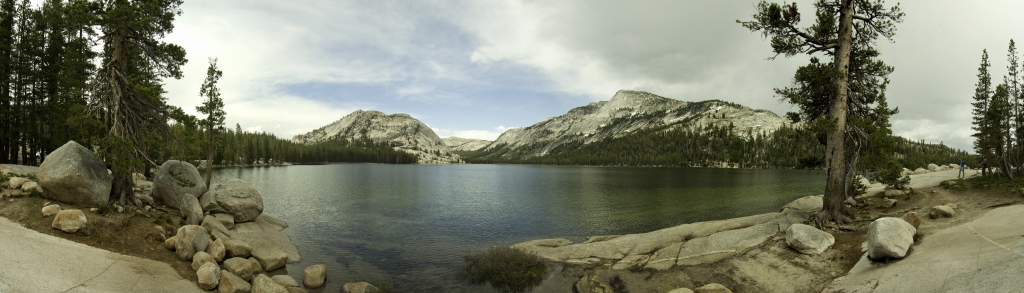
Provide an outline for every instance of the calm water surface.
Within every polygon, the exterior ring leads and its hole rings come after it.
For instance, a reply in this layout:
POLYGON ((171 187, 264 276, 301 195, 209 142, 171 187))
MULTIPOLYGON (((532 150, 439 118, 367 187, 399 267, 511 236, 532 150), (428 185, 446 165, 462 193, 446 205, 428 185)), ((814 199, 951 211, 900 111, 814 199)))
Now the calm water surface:
POLYGON ((578 242, 589 236, 640 233, 692 222, 722 219, 775 211, 793 199, 823 192, 824 176, 819 171, 665 168, 520 166, 516 165, 420 165, 335 164, 331 165, 220 169, 214 172, 214 183, 236 178, 252 183, 264 198, 266 214, 285 220, 291 225, 285 231, 297 245, 303 262, 287 265, 288 273, 301 282, 302 267, 323 262, 328 266, 327 292, 339 292, 343 283, 355 281, 388 282, 399 292, 489 292, 489 288, 471 285, 457 277, 466 251, 542 238, 567 238, 578 242))

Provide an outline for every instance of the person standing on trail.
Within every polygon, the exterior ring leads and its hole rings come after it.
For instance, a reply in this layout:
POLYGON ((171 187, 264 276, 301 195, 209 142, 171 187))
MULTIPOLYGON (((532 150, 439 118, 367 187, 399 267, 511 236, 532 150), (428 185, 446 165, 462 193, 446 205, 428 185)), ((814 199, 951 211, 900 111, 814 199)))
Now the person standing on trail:
POLYGON ((965 177, 965 159, 963 158, 962 157, 959 161, 959 169, 958 178, 962 178, 965 177))

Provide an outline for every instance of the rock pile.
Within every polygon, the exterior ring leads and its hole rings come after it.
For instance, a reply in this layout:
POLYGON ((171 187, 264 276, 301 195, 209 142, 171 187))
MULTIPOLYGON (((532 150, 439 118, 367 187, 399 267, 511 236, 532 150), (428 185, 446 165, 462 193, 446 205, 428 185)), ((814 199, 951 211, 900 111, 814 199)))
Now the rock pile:
MULTIPOLYGON (((178 229, 175 235, 167 239, 163 245, 168 249, 174 251, 184 260, 191 261, 192 269, 196 271, 199 287, 208 290, 217 289, 221 292, 305 292, 296 280, 285 275, 270 277, 261 273, 279 270, 291 259, 299 260, 294 245, 289 242, 283 248, 279 242, 260 240, 264 238, 273 239, 284 235, 265 234, 279 231, 282 227, 270 223, 280 223, 284 227, 283 221, 260 214, 255 221, 244 223, 225 223, 220 220, 229 220, 234 217, 215 214, 205 216, 201 225, 185 225, 178 229), (259 230, 261 234, 245 234, 254 230, 259 230), (284 250, 295 251, 294 257, 284 250), (238 232, 238 227, 247 230, 238 232), (230 226, 237 229, 230 229, 225 226, 230 226)), ((306 288, 316 288, 323 285, 326 267, 321 264, 309 266, 305 270, 304 283, 306 288)))

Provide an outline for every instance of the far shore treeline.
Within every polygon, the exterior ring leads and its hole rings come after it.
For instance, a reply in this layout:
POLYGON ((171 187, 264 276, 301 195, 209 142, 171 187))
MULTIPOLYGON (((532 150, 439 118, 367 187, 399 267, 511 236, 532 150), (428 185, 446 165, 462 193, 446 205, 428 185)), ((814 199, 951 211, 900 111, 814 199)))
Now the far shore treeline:
MULTIPOLYGON (((500 156, 506 153, 503 145, 477 151, 458 152, 467 162, 478 163, 625 166, 670 166, 703 167, 768 168, 801 168, 818 169, 822 167, 825 147, 816 141, 808 141, 801 129, 786 125, 771 133, 741 133, 728 126, 705 125, 697 128, 678 127, 674 125, 648 129, 613 138, 608 138, 585 145, 580 141, 569 143, 552 150, 544 156, 532 157, 515 154, 527 154, 533 152, 533 148, 527 147, 519 149, 511 156, 500 156)), ((951 148, 941 143, 935 144, 909 140, 895 135, 891 147, 893 161, 912 169, 919 167, 926 168, 929 163, 944 164, 954 163, 964 157, 972 166, 976 159, 964 151, 951 148)), ((867 170, 867 166, 858 166, 857 170, 867 170)))
MULTIPOLYGON (((124 153, 134 153, 132 171, 143 172, 145 166, 171 159, 195 162, 211 157, 216 165, 249 165, 255 162, 272 163, 288 162, 298 164, 338 162, 416 163, 416 156, 393 150, 392 146, 362 141, 335 141, 312 145, 296 144, 268 133, 243 131, 237 123, 233 129, 223 129, 223 117, 211 125, 209 117, 195 117, 174 106, 168 105, 162 87, 162 78, 181 78, 180 66, 187 62, 183 48, 159 41, 163 35, 171 31, 173 18, 180 13, 180 1, 153 1, 146 5, 124 1, 48 0, 37 8, 27 1, 0 0, 0 142, 0 163, 39 165, 47 154, 70 140, 96 148, 110 166, 113 158, 124 153), (108 78, 113 74, 127 76, 122 84, 108 78), (112 88, 120 87, 129 94, 111 95, 112 88), (122 122, 139 122, 126 128, 122 122), (118 40, 133 38, 139 43, 118 40), (118 23, 130 23, 126 29, 118 23), (134 104, 123 102, 134 99, 134 104)), ((210 88, 196 84, 196 94, 207 96, 210 88)), ((214 78, 211 90, 219 97, 214 78)), ((223 115, 223 102, 216 109, 223 115)), ((212 69, 217 60, 211 60, 212 69)))

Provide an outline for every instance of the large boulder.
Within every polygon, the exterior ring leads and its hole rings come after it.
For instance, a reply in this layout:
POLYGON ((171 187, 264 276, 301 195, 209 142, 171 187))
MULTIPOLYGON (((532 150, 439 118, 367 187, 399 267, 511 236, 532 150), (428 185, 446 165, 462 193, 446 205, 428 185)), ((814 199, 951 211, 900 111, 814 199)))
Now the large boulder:
POLYGON ((48 155, 40 166, 36 175, 44 197, 67 203, 89 207, 106 205, 111 191, 112 177, 107 171, 105 164, 88 149, 73 141, 70 141, 48 155))
POLYGON ((205 181, 196 168, 192 165, 188 163, 175 160, 168 160, 162 164, 153 181, 153 198, 167 206, 174 208, 178 208, 185 194, 200 195, 204 194, 206 191, 205 181))
POLYGON ((324 264, 317 264, 315 265, 307 266, 303 271, 303 285, 307 288, 311 289, 316 288, 322 287, 325 281, 326 267, 324 264))
POLYGON ((940 171, 940 167, 937 165, 933 163, 927 165, 928 169, 928 170, 933 172, 936 171, 940 171))
POLYGON ((803 224, 793 224, 786 230, 786 243, 792 248, 804 254, 815 255, 820 254, 834 244, 835 240, 834 236, 828 233, 811 226, 803 224))
POLYGON ((206 263, 197 270, 197 280, 200 288, 207 290, 213 289, 217 287, 221 278, 221 271, 216 263, 206 263))
POLYGON ((87 219, 85 215, 81 210, 74 209, 64 210, 57 212, 55 217, 50 227, 69 233, 74 233, 85 227, 87 223, 87 219))
POLYGON ((218 292, 225 293, 247 293, 251 292, 251 285, 245 280, 226 270, 221 270, 221 279, 218 288, 218 292))
POLYGON ((180 213, 182 218, 186 219, 186 225, 199 225, 204 218, 204 214, 202 209, 199 204, 198 200, 191 194, 186 194, 181 197, 181 202, 179 205, 180 213))
POLYGON ((179 228, 175 237, 175 250, 183 260, 190 260, 196 252, 202 251, 206 251, 211 241, 208 233, 203 227, 196 225, 186 225, 179 228))
POLYGON ((262 198, 256 189, 246 182, 239 179, 232 179, 212 187, 210 191, 203 195, 200 203, 203 207, 213 211, 226 213, 232 215, 235 223, 249 222, 255 220, 262 212, 264 208, 262 198))
POLYGON ((909 223, 902 219, 893 217, 883 217, 874 221, 869 225, 867 235, 867 243, 868 257, 872 259, 889 258, 903 258, 912 244, 916 229, 909 223))

